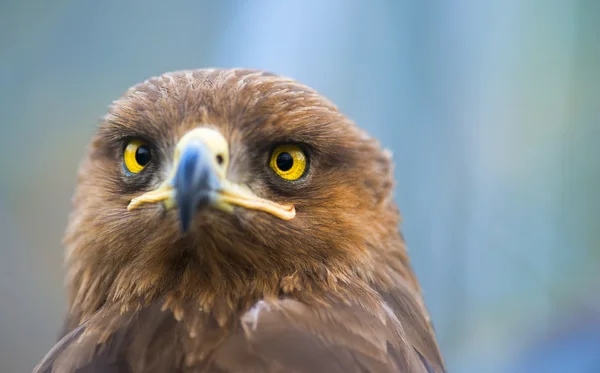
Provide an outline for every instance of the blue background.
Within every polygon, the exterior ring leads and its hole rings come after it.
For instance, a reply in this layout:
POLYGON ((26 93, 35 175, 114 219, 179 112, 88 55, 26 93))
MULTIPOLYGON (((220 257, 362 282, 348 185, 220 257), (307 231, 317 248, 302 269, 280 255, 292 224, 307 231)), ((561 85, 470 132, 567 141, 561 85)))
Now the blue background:
POLYGON ((204 67, 244 67, 265 69, 297 79, 319 90, 394 153, 397 180, 396 197, 405 218, 402 226, 450 372, 600 372, 600 146, 600 2, 583 0, 403 1, 140 1, 0 0, 0 372, 30 371, 54 342, 65 308, 61 239, 70 205, 77 165, 96 126, 109 104, 135 83, 167 71, 204 67))

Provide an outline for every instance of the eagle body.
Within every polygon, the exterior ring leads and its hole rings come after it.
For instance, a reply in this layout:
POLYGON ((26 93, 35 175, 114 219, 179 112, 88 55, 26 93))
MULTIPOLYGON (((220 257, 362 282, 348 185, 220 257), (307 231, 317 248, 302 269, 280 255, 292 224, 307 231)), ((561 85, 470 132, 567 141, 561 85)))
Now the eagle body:
POLYGON ((115 102, 101 122, 81 166, 65 239, 69 309, 62 338, 33 371, 66 373, 253 372, 444 372, 444 365, 427 312, 399 230, 400 216, 392 197, 393 183, 391 156, 327 100, 312 89, 293 80, 260 71, 237 69, 205 69, 168 73, 136 85, 115 102))

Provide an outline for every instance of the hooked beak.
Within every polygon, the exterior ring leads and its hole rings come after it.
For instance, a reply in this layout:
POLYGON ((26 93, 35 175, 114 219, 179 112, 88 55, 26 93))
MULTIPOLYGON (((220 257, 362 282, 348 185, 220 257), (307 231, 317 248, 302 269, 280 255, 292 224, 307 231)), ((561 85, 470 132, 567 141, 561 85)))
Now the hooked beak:
POLYGON ((178 208, 178 213, 182 231, 187 232, 197 210, 209 207, 232 213, 235 205, 249 209, 264 211, 284 220, 292 220, 295 216, 295 207, 290 204, 281 204, 258 197, 246 186, 233 183, 226 178, 226 174, 229 158, 228 145, 225 139, 218 131, 208 128, 197 128, 187 133, 177 144, 171 173, 167 179, 159 188, 132 199, 127 208, 130 212, 145 203, 163 203, 166 209, 178 208))

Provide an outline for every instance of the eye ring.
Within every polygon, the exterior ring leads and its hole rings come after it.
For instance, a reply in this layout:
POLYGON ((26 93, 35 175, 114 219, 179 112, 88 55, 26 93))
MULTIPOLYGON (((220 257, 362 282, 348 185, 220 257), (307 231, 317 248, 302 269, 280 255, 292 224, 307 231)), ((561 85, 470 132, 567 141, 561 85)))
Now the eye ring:
POLYGON ((125 169, 132 174, 136 174, 142 171, 150 162, 152 158, 152 152, 150 147, 144 141, 137 139, 133 139, 128 142, 123 152, 123 160, 125 169))
POLYGON ((272 153, 269 164, 271 168, 277 175, 285 180, 292 181, 298 180, 301 177, 306 173, 307 165, 307 157, 305 153, 298 145, 288 144, 276 146, 272 153))

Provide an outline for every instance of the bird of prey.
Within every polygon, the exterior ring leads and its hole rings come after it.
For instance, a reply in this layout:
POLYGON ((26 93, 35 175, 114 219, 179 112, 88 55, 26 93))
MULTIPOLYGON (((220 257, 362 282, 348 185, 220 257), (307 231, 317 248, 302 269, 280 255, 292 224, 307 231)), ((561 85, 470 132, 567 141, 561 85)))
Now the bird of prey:
POLYGON ((115 102, 101 122, 80 166, 72 210, 65 237, 69 308, 62 337, 36 368, 34 372, 55 373, 270 372, 375 372, 444 372, 444 365, 429 317, 399 229, 400 215, 392 197, 394 184, 391 155, 316 91, 291 79, 260 71, 237 69, 204 69, 167 73, 134 86, 115 102))

